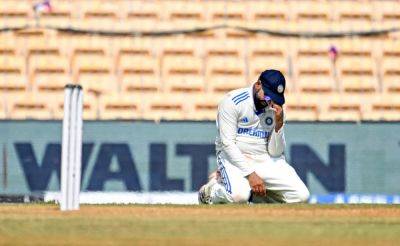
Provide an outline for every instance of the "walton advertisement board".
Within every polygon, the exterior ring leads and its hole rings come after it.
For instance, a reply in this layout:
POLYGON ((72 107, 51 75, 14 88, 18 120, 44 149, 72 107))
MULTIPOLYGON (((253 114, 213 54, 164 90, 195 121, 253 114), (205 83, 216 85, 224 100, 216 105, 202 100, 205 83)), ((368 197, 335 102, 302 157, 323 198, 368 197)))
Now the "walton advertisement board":
MULTIPOLYGON (((215 158, 214 141, 216 130, 214 122, 163 122, 92 121, 84 123, 83 144, 82 191, 196 191, 207 179, 208 173, 215 169, 215 158)), ((400 123, 300 123, 288 122, 285 129, 287 144, 285 155, 313 194, 342 193, 367 193, 400 194, 400 123)), ((0 121, 1 147, 1 173, 0 194, 29 194, 37 192, 59 190, 61 145, 61 121, 0 121)))

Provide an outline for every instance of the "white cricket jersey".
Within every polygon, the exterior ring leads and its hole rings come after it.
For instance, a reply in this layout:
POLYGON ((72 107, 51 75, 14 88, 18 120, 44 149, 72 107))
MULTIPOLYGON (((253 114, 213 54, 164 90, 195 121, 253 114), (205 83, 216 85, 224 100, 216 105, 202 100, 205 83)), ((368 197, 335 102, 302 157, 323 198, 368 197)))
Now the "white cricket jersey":
POLYGON ((282 155, 285 147, 285 143, 283 127, 277 132, 274 131, 275 123, 274 111, 272 109, 256 110, 253 97, 253 85, 248 88, 243 88, 231 91, 225 96, 218 106, 217 126, 218 132, 216 139, 216 150, 223 152, 225 156, 230 162, 241 170, 245 177, 254 171, 253 165, 249 164, 245 156, 269 154, 272 157, 277 157, 282 155))

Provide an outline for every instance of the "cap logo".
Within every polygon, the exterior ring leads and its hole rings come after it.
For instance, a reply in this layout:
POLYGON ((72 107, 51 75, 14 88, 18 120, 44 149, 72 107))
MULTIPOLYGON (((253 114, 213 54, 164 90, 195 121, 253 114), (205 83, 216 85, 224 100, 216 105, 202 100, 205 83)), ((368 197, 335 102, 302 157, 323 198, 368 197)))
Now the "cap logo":
POLYGON ((282 93, 284 89, 283 85, 281 83, 277 88, 278 93, 282 93))

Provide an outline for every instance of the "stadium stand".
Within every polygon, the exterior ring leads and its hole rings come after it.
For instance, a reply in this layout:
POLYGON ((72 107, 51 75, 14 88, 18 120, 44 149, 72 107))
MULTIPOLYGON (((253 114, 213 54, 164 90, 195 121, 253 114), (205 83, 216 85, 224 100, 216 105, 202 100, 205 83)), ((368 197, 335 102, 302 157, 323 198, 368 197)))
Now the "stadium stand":
MULTIPOLYGON (((319 111, 318 104, 317 102, 308 100, 313 97, 313 95, 305 97, 303 96, 297 96, 292 94, 288 94, 291 96, 287 96, 286 103, 285 102, 286 106, 285 105, 286 110, 285 119, 288 120, 312 121, 314 121, 318 120, 319 111)), ((317 95, 317 99, 321 98, 317 95)), ((315 95, 314 93, 314 97, 315 99, 315 95)))
POLYGON ((325 121, 361 121, 361 107, 358 102, 354 101, 352 97, 348 97, 343 94, 335 93, 331 93, 324 99, 327 100, 327 104, 324 104, 321 108, 318 116, 318 120, 325 121))
POLYGON ((143 114, 143 118, 149 120, 153 120, 158 121, 162 119, 169 120, 179 120, 188 119, 188 104, 184 103, 186 99, 183 94, 179 93, 163 93, 161 94, 156 94, 151 96, 147 101, 144 100, 140 102, 144 107, 143 114))
POLYGON ((3 0, 0 5, 1 28, 12 28, 30 25, 28 29, 0 32, 0 92, 5 95, 0 108, 0 118, 17 118, 60 119, 60 102, 55 99, 61 95, 65 83, 81 83, 85 90, 85 119, 131 119, 214 120, 217 102, 226 91, 251 84, 264 69, 273 68, 281 70, 287 78, 287 120, 400 120, 398 101, 400 94, 400 45, 398 31, 375 36, 318 38, 314 37, 287 37, 248 32, 231 27, 258 28, 279 31, 297 32, 314 31, 320 32, 357 31, 398 27, 400 23, 400 3, 396 1, 336 1, 199 1, 89 0, 64 0, 52 1, 51 11, 35 12, 31 6, 40 1, 26 0, 3 0), (69 32, 75 28, 82 30, 125 31, 177 31, 190 28, 209 27, 216 25, 231 25, 202 32, 187 34, 159 35, 155 37, 89 34, 69 32), (40 100, 44 96, 54 99, 58 106, 52 106, 40 100), (69 29, 56 31, 55 27, 69 29))
POLYGON ((369 120, 384 120, 386 121, 397 120, 399 119, 400 109, 400 98, 398 95, 388 94, 383 94, 381 95, 377 95, 377 97, 365 110, 363 116, 364 119, 369 120))
POLYGON ((400 8, 400 3, 397 1, 374 1, 372 2, 373 6, 373 9, 377 10, 376 15, 378 19, 379 24, 385 27, 391 28, 391 27, 400 25, 400 13, 398 9, 400 8))
POLYGON ((218 103, 222 98, 223 95, 216 95, 212 93, 202 93, 191 97, 190 104, 190 108, 188 117, 189 119, 200 120, 215 120, 215 113, 217 109, 218 103))
POLYGON ((183 92, 204 92, 204 77, 202 76, 203 66, 203 62, 201 58, 193 57, 195 58, 169 57, 165 57, 163 60, 163 70, 162 74, 164 83, 167 91, 176 92, 182 91, 183 92))
POLYGON ((400 60, 400 41, 388 41, 384 43, 382 54, 381 62, 382 60, 381 69, 383 84, 383 91, 385 92, 400 93, 400 66, 399 68, 400 60))
POLYGON ((71 23, 72 18, 73 18, 72 14, 74 12, 70 2, 68 1, 57 1, 57 5, 53 7, 51 12, 44 12, 42 13, 40 18, 39 23, 44 26, 51 26, 68 27, 71 23))
MULTIPOLYGON (((89 120, 91 120, 100 119, 99 100, 95 95, 90 94, 86 93, 84 96, 83 113, 83 118, 89 120)), ((51 102, 49 106, 51 113, 53 119, 59 119, 59 120, 63 119, 64 97, 63 90, 58 92, 54 92, 50 94, 45 94, 47 99, 51 102)))
POLYGON ((45 98, 38 94, 31 93, 27 92, 28 93, 22 93, 15 97, 8 97, 7 99, 9 104, 10 114, 15 119, 48 119, 52 118, 51 111, 49 107, 51 102, 45 98))
POLYGON ((141 107, 141 102, 140 97, 133 96, 129 95, 109 94, 101 97, 99 104, 100 112, 101 119, 128 119, 141 118, 143 110, 141 107))
POLYGON ((157 26, 163 19, 163 10, 161 6, 160 2, 154 1, 131 1, 126 7, 127 11, 126 15, 124 19, 125 25, 129 28, 133 29, 137 29, 149 31, 154 30, 157 26))

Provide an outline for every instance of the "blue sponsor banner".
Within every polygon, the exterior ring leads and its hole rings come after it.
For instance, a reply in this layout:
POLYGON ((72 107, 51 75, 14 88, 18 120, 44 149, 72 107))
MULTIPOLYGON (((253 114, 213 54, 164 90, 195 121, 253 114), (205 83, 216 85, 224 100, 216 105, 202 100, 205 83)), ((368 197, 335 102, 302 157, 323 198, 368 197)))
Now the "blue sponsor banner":
POLYGON ((313 195, 310 196, 309 203, 328 204, 400 204, 400 195, 394 195, 372 194, 346 194, 341 193, 337 194, 313 195))
MULTIPOLYGON (((216 163, 214 142, 216 131, 215 122, 164 122, 90 121, 84 123, 82 163, 82 191, 137 191, 141 192, 166 191, 194 192, 207 180, 208 173, 216 169, 216 163)), ((396 195, 400 195, 400 133, 400 123, 394 123, 298 123, 288 122, 285 128, 285 133, 287 144, 285 155, 288 161, 296 170, 301 179, 306 183, 312 194, 349 193, 359 194, 370 193, 396 195)), ((38 192, 59 190, 61 149, 61 121, 0 121, 1 172, 0 179, 0 194, 28 194, 38 192)))

